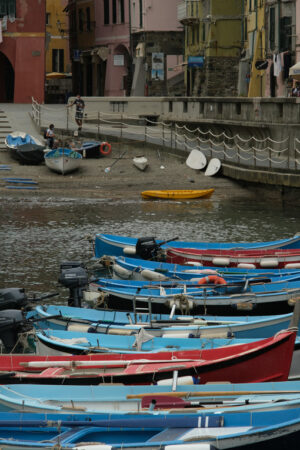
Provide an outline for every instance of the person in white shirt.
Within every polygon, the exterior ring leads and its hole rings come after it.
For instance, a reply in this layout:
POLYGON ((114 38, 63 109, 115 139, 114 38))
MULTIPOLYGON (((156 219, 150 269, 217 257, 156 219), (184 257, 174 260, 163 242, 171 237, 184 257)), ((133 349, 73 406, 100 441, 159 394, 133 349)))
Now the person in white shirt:
POLYGON ((54 124, 50 124, 48 130, 47 128, 46 136, 47 140, 47 144, 50 149, 52 149, 54 145, 54 140, 55 136, 54 131, 54 124))

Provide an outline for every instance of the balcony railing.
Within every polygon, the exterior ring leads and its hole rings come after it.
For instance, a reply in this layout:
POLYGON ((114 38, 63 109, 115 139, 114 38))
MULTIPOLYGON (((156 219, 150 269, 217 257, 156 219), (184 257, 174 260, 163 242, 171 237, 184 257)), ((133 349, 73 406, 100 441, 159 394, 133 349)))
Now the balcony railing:
POLYGON ((184 0, 186 1, 182 1, 178 6, 178 10, 177 13, 178 21, 185 25, 190 25, 200 23, 200 1, 198 0, 184 0))

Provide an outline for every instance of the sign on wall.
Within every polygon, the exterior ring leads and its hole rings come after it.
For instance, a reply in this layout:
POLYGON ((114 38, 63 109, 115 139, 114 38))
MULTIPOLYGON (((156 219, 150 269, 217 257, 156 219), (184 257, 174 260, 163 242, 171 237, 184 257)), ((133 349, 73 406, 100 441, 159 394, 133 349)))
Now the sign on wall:
POLYGON ((164 53, 159 53, 152 53, 152 71, 151 76, 153 80, 164 80, 164 53))
POLYGON ((114 66, 124 66, 124 55, 114 55, 114 66))
POLYGON ((80 61, 80 57, 81 51, 77 49, 74 49, 73 52, 73 61, 80 61))
POLYGON ((204 57, 202 56, 189 56, 188 59, 188 67, 201 68, 203 68, 204 62, 204 57))

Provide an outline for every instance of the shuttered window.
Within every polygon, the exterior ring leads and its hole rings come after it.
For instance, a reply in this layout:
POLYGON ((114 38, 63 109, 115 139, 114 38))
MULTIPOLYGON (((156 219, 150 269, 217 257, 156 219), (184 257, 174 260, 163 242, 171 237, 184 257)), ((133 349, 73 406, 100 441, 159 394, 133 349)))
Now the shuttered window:
POLYGON ((64 72, 64 50, 62 49, 53 49, 52 52, 52 71, 55 72, 64 72))
POLYGON ((10 15, 16 17, 16 0, 0 0, 0 17, 2 17, 6 15, 10 15))
POLYGON ((269 22, 270 20, 269 28, 269 37, 270 49, 273 50, 275 49, 275 8, 273 7, 271 7, 269 11, 269 22))
POLYGON ((292 17, 288 16, 287 16, 280 18, 280 49, 279 47, 280 52, 286 51, 288 50, 292 50, 292 17))

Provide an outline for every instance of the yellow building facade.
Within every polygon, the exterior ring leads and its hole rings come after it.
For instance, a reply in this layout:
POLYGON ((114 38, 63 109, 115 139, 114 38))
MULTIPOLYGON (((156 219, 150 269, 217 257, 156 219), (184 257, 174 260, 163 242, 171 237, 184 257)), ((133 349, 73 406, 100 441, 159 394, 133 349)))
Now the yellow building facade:
POLYGON ((250 67, 248 97, 263 97, 265 91, 266 73, 265 69, 260 70, 260 67, 264 67, 263 63, 266 59, 265 12, 265 0, 245 0, 245 13, 244 11, 245 18, 244 22, 245 40, 244 47, 247 53, 247 55, 250 61, 250 67))
POLYGON ((187 94, 195 96, 202 95, 218 95, 223 96, 236 95, 237 85, 238 62, 240 57, 241 43, 242 0, 187 0, 182 3, 181 17, 179 17, 180 21, 185 27, 185 57, 187 65, 185 82, 187 87, 187 94), (189 60, 195 60, 195 57, 204 58, 203 68, 200 67, 200 59, 198 68, 194 63, 189 64, 189 60))
POLYGON ((65 73, 70 72, 69 41, 69 31, 68 16, 66 12, 64 11, 68 3, 68 0, 47 0, 46 5, 46 74, 53 72, 65 73))
POLYGON ((46 52, 45 73, 46 71, 45 94, 45 101, 51 103, 63 103, 66 101, 68 94, 71 94, 72 85, 71 68, 69 50, 69 23, 67 11, 65 10, 68 4, 68 0, 46 0, 46 37, 45 42, 46 52), (54 75, 58 73, 59 75, 54 75))

